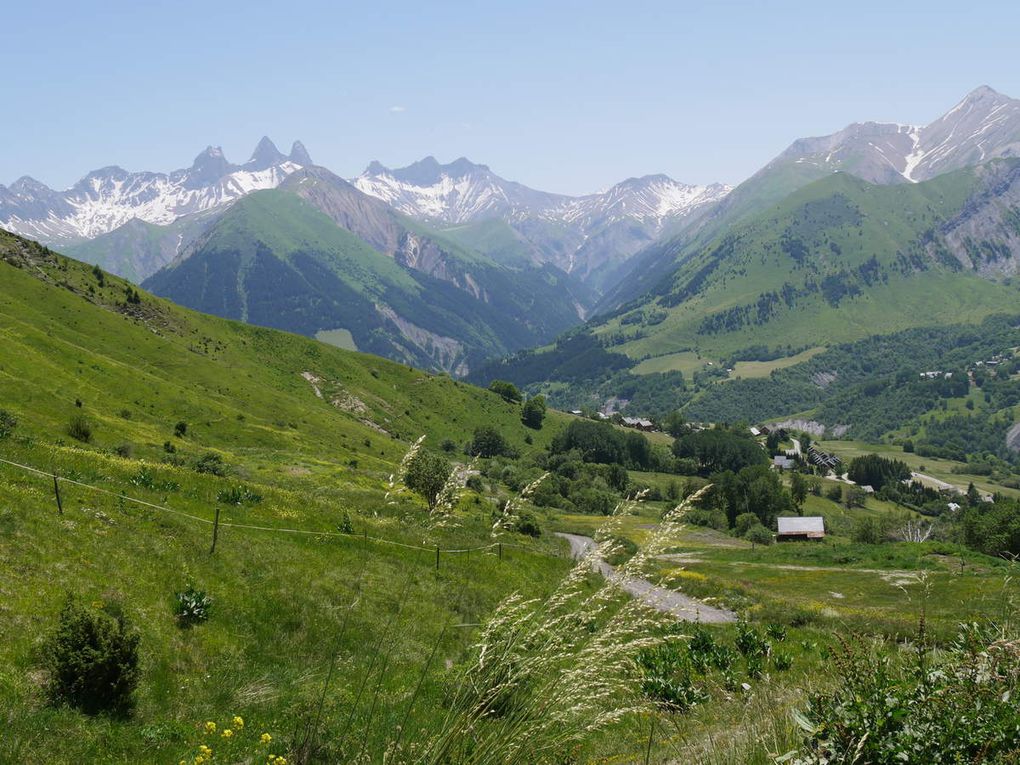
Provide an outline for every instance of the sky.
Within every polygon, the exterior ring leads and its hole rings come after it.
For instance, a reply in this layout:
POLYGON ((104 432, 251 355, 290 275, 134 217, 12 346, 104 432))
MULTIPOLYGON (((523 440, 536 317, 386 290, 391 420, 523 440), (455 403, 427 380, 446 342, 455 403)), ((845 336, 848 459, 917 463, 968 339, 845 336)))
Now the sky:
POLYGON ((396 168, 432 154, 444 163, 465 155, 507 178, 549 191, 576 194, 596 191, 628 177, 664 172, 680 181, 738 183, 799 137, 831 133, 852 122, 872 119, 920 124, 931 121, 980 84, 1020 98, 1020 68, 1016 47, 1020 2, 687 2, 516 0, 512 2, 248 2, 135 1, 7 3, 0 28, 0 184, 27 174, 55 188, 65 188, 94 168, 115 164, 130 170, 168 171, 187 166, 208 145, 221 145, 231 161, 245 162, 260 137, 268 134, 285 153, 294 139, 302 140, 316 162, 350 178, 374 159, 396 168))

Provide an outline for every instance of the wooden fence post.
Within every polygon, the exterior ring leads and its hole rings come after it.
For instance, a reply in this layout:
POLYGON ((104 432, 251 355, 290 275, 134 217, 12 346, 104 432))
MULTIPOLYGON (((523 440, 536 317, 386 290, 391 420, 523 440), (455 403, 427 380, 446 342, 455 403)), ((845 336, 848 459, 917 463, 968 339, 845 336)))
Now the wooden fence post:
POLYGON ((503 558, 503 545, 501 541, 499 544, 498 542, 498 558, 501 562, 503 558))
POLYGON ((437 544, 436 551, 436 570, 438 571, 440 567, 440 548, 437 544))
POLYGON ((210 551, 210 555, 214 553, 216 548, 218 533, 218 529, 220 514, 220 506, 217 504, 215 508, 215 515, 213 527, 212 542, 210 551))
POLYGON ((58 508, 58 512, 61 516, 63 514, 62 507, 62 502, 59 487, 58 478, 55 471, 53 476, 53 480, 56 502, 58 508))

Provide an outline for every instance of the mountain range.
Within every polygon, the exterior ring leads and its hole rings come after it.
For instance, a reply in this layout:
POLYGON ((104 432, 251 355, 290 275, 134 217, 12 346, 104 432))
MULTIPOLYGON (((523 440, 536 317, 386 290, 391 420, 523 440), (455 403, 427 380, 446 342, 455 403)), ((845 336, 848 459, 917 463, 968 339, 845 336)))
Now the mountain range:
POLYGON ((801 139, 733 191, 702 218, 676 237, 664 239, 634 256, 631 277, 603 297, 596 316, 549 348, 476 370, 478 380, 496 375, 551 391, 581 368, 596 370, 583 385, 593 405, 612 395, 612 386, 649 384, 661 373, 709 374, 715 379, 726 378, 725 368, 733 358, 791 364, 832 344, 914 327, 968 321, 1011 310, 1018 297, 1014 276, 1020 268, 1020 103, 983 86, 925 128, 863 122, 823 138, 801 139), (609 387, 594 385, 612 372, 616 377, 609 387))
POLYGON ((494 220, 503 222, 510 229, 501 240, 516 239, 516 252, 537 262, 550 263, 593 284, 597 292, 606 278, 636 252, 666 233, 678 231, 716 204, 731 190, 724 184, 694 185, 681 183, 661 174, 628 179, 602 192, 576 197, 538 191, 500 177, 484 165, 475 164, 464 157, 443 166, 431 156, 404 168, 392 170, 374 161, 352 182, 361 190, 384 201, 409 216, 461 237, 475 237, 479 226, 490 238, 494 220))
POLYGON ((800 139, 740 185, 688 185, 659 174, 627 179, 600 193, 570 196, 532 189, 465 158, 444 165, 432 156, 395 170, 373 161, 358 177, 347 180, 316 164, 300 141, 285 155, 264 137, 244 164, 234 165, 211 146, 187 168, 169 173, 130 173, 114 166, 93 172, 64 192, 25 177, 0 191, 0 226, 117 273, 191 308, 300 333, 474 379, 498 374, 552 392, 564 370, 576 383, 577 354, 600 375, 699 372, 730 357, 805 351, 882 332, 965 317, 976 321, 1015 299, 1020 241, 1020 102, 981 86, 926 127, 862 121, 827 136, 800 139), (516 355, 508 361, 486 365, 486 360, 516 355))

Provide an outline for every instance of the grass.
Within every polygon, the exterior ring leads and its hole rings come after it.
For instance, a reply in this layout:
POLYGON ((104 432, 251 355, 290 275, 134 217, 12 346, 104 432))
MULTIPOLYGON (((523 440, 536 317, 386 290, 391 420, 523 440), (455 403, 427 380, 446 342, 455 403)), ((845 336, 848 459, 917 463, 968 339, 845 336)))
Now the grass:
POLYGON ((914 472, 919 472, 955 486, 965 492, 971 482, 982 492, 991 494, 997 492, 1012 497, 1020 497, 1020 491, 991 482, 988 477, 966 473, 966 463, 957 461, 932 457, 923 457, 915 453, 904 452, 901 446, 892 444, 879 444, 848 440, 818 442, 819 448, 839 456, 845 463, 855 457, 873 453, 885 457, 904 461, 914 472))
POLYGON ((319 341, 342 349, 354 351, 358 350, 352 334, 348 329, 321 330, 315 334, 315 338, 319 341))
POLYGON ((738 379, 744 378, 748 379, 768 377, 775 370, 789 367, 808 360, 824 351, 824 347, 817 346, 806 350, 794 355, 769 361, 741 361, 736 363, 731 374, 731 378, 738 379))
MULTIPOLYGON (((513 591, 542 600, 570 567, 555 536, 511 537, 501 559, 491 552, 443 553, 437 572, 433 547, 464 549, 491 542, 492 504, 469 493, 455 509, 456 527, 430 530, 423 503, 406 494, 388 495, 390 478, 411 440, 424 432, 427 446, 464 443, 479 424, 495 424, 521 452, 543 449, 567 418, 552 411, 540 432, 523 428, 519 410, 494 394, 367 355, 351 353, 303 338, 194 314, 143 294, 139 305, 124 301, 126 283, 109 276, 100 288, 90 268, 33 251, 29 268, 0 263, 0 401, 20 420, 13 434, 0 442, 0 457, 107 490, 104 494, 66 481, 61 484, 63 514, 57 512, 51 479, 0 465, 0 761, 83 762, 176 762, 194 748, 202 721, 240 715, 285 746, 296 741, 322 702, 319 762, 349 761, 362 746, 376 758, 417 693, 408 735, 440 725, 448 690, 487 617, 513 591), (46 703, 41 647, 69 590, 92 608, 121 609, 141 631, 142 681, 132 717, 91 717, 46 703), (208 622, 182 630, 174 616, 174 595, 192 583, 214 598, 208 622), (262 500, 223 506, 215 555, 209 552, 217 498, 241 486, 262 500), (80 413, 95 425, 91 444, 74 443, 66 434, 67 421, 80 413), (220 455, 228 476, 195 472, 195 461, 209 453, 220 455), (189 516, 123 501, 121 493, 189 516), (408 548, 363 539, 367 535, 413 546, 408 548), (355 534, 335 533, 348 516, 355 534), (182 438, 173 434, 179 420, 188 426, 182 438)), ((690 595, 721 599, 757 624, 789 623, 793 668, 750 683, 750 692, 711 685, 711 701, 687 716, 657 715, 652 756, 702 762, 767 762, 765 755, 797 741, 786 713, 808 690, 826 682, 825 647, 849 630, 908 637, 919 613, 920 591, 902 572, 929 576, 929 612, 936 628, 1008 607, 1017 584, 1004 585, 1006 565, 947 546, 860 546, 835 538, 823 544, 750 548, 747 543, 708 529, 688 527, 677 543, 690 560, 656 560, 655 575, 690 595)), ((577 762, 631 762, 642 759, 651 720, 637 716, 587 740, 572 754, 577 762)), ((644 543, 670 503, 640 505, 621 521, 620 536, 644 543)), ((545 529, 591 532, 606 519, 545 513, 545 529)), ((808 506, 839 524, 843 509, 813 496, 808 506)), ((633 473, 634 481, 666 487, 674 476, 633 473)), ((862 513, 894 512, 871 498, 862 513)), ((732 626, 712 628, 721 639, 732 639, 732 626)))

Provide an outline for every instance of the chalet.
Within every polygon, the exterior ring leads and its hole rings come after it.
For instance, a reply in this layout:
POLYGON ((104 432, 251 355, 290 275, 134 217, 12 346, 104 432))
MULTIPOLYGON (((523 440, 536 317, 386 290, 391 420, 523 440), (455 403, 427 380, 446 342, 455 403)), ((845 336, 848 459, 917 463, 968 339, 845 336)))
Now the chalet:
POLYGON ((654 427, 653 423, 646 419, 640 418, 624 417, 622 420, 623 425, 645 431, 652 431, 654 427))
POLYGON ((781 517, 777 519, 778 526, 777 541, 814 540, 821 540, 825 537, 824 520, 821 516, 809 516, 807 517, 781 517))
POLYGON ((840 466, 841 462, 838 457, 824 452, 812 445, 808 449, 808 457, 811 462, 816 465, 825 468, 835 470, 840 466))

